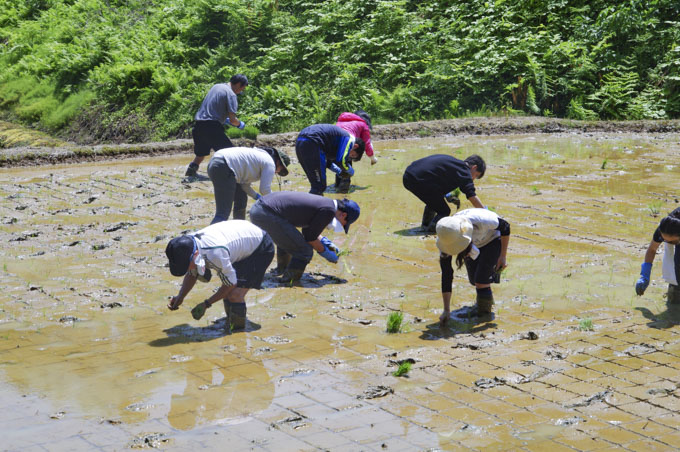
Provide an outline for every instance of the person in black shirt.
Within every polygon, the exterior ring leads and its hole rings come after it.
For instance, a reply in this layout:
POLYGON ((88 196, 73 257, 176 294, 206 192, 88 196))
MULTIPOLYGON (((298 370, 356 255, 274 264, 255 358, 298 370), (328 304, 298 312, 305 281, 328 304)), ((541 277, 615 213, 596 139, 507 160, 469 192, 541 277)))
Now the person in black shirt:
POLYGON ((663 278, 669 283, 667 295, 667 303, 670 305, 680 305, 680 289, 679 285, 680 279, 680 208, 677 208, 662 220, 654 233, 653 238, 648 247, 645 256, 641 269, 640 277, 636 283, 635 288, 636 292, 639 296, 643 295, 649 284, 651 275, 652 264, 659 246, 663 242, 665 246, 662 267, 663 278))
POLYGON ((358 219, 361 210, 355 202, 347 199, 335 200, 312 194, 296 192, 280 191, 263 196, 254 204, 250 211, 250 218, 253 223, 269 233, 277 246, 277 267, 274 273, 281 276, 281 282, 288 283, 299 280, 302 276, 307 265, 312 259, 314 250, 331 263, 337 263, 339 250, 327 237, 320 235, 325 228, 331 228, 338 232, 343 231, 347 233, 350 225, 358 219))
POLYGON ((434 232, 437 222, 442 218, 450 215, 451 211, 446 201, 457 203, 457 199, 447 196, 453 191, 458 188, 469 200, 474 207, 483 208, 485 207, 476 195, 474 184, 474 179, 480 179, 485 175, 486 165, 483 159, 477 155, 470 156, 463 161, 448 155, 436 154, 412 162, 405 171, 403 178, 404 187, 425 203, 421 226, 428 232, 434 232))

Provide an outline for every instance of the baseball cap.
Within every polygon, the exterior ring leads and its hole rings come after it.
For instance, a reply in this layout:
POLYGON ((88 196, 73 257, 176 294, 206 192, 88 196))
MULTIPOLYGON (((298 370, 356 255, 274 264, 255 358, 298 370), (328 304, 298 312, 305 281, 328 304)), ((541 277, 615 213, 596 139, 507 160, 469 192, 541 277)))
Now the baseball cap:
POLYGON ((169 261, 170 272, 174 276, 184 276, 188 270, 190 264, 190 260, 194 252, 195 248, 194 240, 190 236, 184 235, 170 240, 165 251, 169 261))
POLYGON ((343 199, 344 207, 343 211, 347 212, 346 223, 344 226, 345 232, 348 234, 349 226, 357 220, 360 214, 360 208, 357 203, 346 198, 343 199))

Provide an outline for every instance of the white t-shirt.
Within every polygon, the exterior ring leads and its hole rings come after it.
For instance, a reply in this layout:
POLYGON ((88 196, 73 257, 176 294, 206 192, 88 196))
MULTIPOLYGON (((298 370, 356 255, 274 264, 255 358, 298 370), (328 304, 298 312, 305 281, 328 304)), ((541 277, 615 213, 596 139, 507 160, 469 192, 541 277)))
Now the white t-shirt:
POLYGON ((216 271, 223 284, 229 286, 237 284, 237 277, 236 272, 232 265, 250 256, 260 245, 264 237, 264 231, 250 222, 243 220, 232 220, 215 223, 192 234, 199 248, 199 253, 194 261, 200 275, 204 275, 206 266, 216 271))
POLYGON ((267 152, 259 148, 237 147, 232 147, 219 150, 215 153, 213 158, 223 158, 229 167, 234 173, 237 182, 246 193, 255 199, 257 194, 250 184, 259 180, 260 182, 259 188, 261 196, 271 193, 271 183, 275 173, 276 167, 274 160, 267 152))
POLYGON ((480 248, 486 245, 496 238, 500 236, 500 231, 497 230, 499 223, 497 214, 486 209, 473 208, 471 209, 466 209, 458 212, 453 216, 461 216, 469 220, 473 226, 472 238, 472 242, 476 247, 480 248))

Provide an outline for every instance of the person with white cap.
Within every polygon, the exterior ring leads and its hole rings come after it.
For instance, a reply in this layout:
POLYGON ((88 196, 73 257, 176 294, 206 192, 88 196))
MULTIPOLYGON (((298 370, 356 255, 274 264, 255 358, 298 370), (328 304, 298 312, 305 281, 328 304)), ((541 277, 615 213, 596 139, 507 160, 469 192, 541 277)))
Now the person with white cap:
POLYGON ((664 242, 664 254, 662 264, 662 273, 664 280, 668 281, 667 302, 668 307, 680 307, 680 208, 676 208, 671 213, 661 220, 647 249, 641 269, 640 277, 636 283, 635 288, 637 295, 642 296, 649 285, 651 274, 652 264, 659 246, 664 242))
POLYGON ((461 211, 452 216, 445 217, 438 221, 436 228, 437 239, 436 244, 440 252, 440 259, 443 307, 443 312, 440 318, 440 325, 445 326, 450 318, 450 303, 452 292, 453 270, 452 261, 454 256, 459 270, 464 263, 467 269, 469 282, 477 288, 476 304, 471 313, 472 316, 483 316, 491 313, 494 301, 490 283, 499 281, 500 272, 507 266, 506 259, 510 233, 510 224, 495 213, 485 209, 474 208, 461 211))
POLYGON ((340 250, 327 237, 320 235, 325 228, 348 234, 349 226, 356 221, 361 213, 357 203, 349 199, 335 200, 318 195, 298 192, 280 191, 261 197, 250 210, 250 218, 253 223, 269 233, 277 246, 277 266, 273 274, 281 275, 280 281, 287 284, 299 280, 302 276, 307 265, 313 257, 313 250, 331 263, 337 263, 340 250))
POLYGON ((199 320, 210 306, 219 300, 223 300, 227 321, 227 330, 246 328, 246 309, 245 296, 250 289, 260 289, 266 271, 274 257, 274 244, 270 236, 264 231, 250 222, 242 220, 232 220, 216 223, 196 232, 176 237, 169 241, 166 250, 171 275, 184 277, 179 293, 170 300, 168 306, 169 310, 177 310, 198 280, 205 282, 210 281, 212 274, 211 270, 216 272, 221 286, 208 298, 194 307, 191 312, 194 319, 199 320))

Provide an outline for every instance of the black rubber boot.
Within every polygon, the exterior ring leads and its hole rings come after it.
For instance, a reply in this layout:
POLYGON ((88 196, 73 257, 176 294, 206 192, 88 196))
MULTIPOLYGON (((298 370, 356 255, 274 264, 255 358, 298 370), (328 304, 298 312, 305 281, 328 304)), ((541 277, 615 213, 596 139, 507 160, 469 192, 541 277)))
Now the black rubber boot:
POLYGON ((234 210, 233 213, 233 219, 244 220, 246 219, 246 209, 240 209, 238 210, 234 210))
POLYGON ((680 286, 676 285, 669 284, 668 288, 667 297, 667 304, 676 307, 680 307, 680 286))
POLYGON ((186 178, 187 177, 195 177, 197 176, 197 172, 199 168, 199 165, 193 162, 191 162, 188 167, 185 173, 186 178))
POLYGON ((297 281, 299 281, 304 273, 307 263, 298 259, 291 259, 291 260, 287 267, 283 273, 280 278, 280 282, 286 284, 292 284, 297 281))
POLYGON ((475 308, 473 310, 476 314, 476 316, 481 316, 490 315, 493 310, 494 300, 493 295, 489 296, 483 296, 477 295, 475 308))
POLYGON ((227 323, 226 327, 228 332, 231 332, 233 330, 241 330, 245 329, 246 323, 246 318, 247 308, 245 303, 231 303, 227 300, 224 301, 225 312, 227 316, 227 323))
POLYGON ((292 255, 281 249, 277 247, 277 266, 272 270, 272 274, 276 276, 281 276, 284 272, 290 263, 292 255))
POLYGON ((351 183, 351 177, 342 177, 338 175, 336 175, 335 184, 335 189, 336 193, 348 193, 350 189, 351 183))
POLYGON ((436 211, 432 210, 426 205, 424 209, 422 219, 421 226, 422 228, 427 230, 429 227, 432 221, 436 215, 436 211))
POLYGON ((441 215, 435 215, 435 216, 431 221, 429 225, 425 228, 427 233, 435 233, 436 231, 436 226, 439 220, 440 220, 445 216, 441 215))

